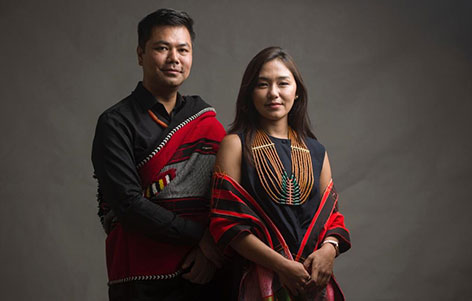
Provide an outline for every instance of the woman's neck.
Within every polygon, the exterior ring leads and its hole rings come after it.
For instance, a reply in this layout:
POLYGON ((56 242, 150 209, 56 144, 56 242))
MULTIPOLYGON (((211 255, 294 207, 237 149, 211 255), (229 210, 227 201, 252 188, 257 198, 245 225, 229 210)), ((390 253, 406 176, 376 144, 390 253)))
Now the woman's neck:
POLYGON ((276 138, 287 139, 288 139, 288 131, 289 127, 287 122, 285 121, 287 120, 283 120, 283 122, 262 122, 261 124, 261 128, 269 135, 276 138))

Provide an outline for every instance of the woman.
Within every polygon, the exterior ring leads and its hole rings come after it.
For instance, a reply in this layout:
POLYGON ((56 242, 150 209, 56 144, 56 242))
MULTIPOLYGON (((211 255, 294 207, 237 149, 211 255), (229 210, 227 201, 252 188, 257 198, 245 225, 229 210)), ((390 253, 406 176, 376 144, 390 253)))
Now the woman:
POLYGON ((269 47, 258 53, 250 62, 244 74, 237 101, 236 116, 229 133, 222 142, 217 156, 212 199, 212 216, 210 229, 217 243, 224 248, 229 246, 253 264, 243 274, 239 291, 239 300, 289 300, 293 299, 308 300, 336 300, 344 298, 332 277, 334 259, 340 253, 350 248, 349 233, 345 227, 343 216, 337 211, 337 196, 332 185, 329 161, 324 148, 316 139, 310 127, 307 111, 307 93, 300 73, 291 57, 280 47, 269 47))

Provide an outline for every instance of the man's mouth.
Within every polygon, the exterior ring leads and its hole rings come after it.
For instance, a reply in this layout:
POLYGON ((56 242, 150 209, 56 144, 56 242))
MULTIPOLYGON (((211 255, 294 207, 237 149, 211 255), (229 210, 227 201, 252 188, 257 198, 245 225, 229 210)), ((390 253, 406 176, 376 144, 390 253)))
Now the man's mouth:
POLYGON ((177 69, 162 69, 162 72, 170 74, 176 74, 181 73, 181 70, 177 69))

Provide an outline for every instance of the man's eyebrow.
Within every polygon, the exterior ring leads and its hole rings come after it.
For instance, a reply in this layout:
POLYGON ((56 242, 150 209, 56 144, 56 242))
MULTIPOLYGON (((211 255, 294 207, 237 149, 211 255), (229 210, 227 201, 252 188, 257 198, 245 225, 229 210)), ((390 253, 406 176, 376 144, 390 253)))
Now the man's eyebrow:
MULTIPOLYGON (((171 43, 168 42, 164 40, 161 40, 154 42, 153 45, 162 45, 171 46, 171 43)), ((189 44, 185 42, 186 43, 181 43, 175 46, 178 47, 186 47, 184 46, 190 47, 190 45, 189 44)))
POLYGON ((170 43, 166 41, 162 40, 157 41, 153 42, 153 45, 161 44, 170 45, 170 43))

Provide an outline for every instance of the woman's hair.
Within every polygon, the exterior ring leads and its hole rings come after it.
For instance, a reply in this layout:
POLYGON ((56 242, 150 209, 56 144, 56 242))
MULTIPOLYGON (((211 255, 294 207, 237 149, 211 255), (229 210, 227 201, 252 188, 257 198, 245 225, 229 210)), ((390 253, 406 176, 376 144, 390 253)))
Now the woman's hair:
POLYGON ((259 114, 254 105, 253 98, 253 92, 257 84, 260 71, 265 63, 277 59, 281 61, 291 72, 295 80, 297 88, 295 93, 298 97, 295 101, 288 115, 288 124, 294 131, 297 135, 297 139, 305 140, 307 137, 316 138, 312 131, 309 118, 307 112, 307 106, 308 98, 306 89, 300 72, 295 64, 294 60, 286 51, 279 47, 268 47, 259 52, 249 63, 244 73, 236 103, 236 116, 228 132, 233 134, 244 133, 245 146, 242 153, 248 162, 252 162, 252 158, 250 149, 255 132, 260 127, 259 122, 260 118, 259 114))

